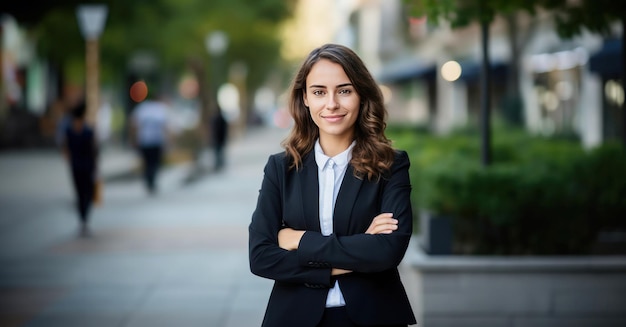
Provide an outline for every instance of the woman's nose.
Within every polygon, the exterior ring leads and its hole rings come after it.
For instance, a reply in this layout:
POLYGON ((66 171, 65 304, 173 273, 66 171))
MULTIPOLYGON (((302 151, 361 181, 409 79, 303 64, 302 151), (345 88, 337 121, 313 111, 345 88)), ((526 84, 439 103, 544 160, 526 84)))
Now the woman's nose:
POLYGON ((327 108, 330 109, 337 109, 339 106, 337 101, 336 100, 336 95, 332 94, 330 94, 328 98, 327 104, 327 108))

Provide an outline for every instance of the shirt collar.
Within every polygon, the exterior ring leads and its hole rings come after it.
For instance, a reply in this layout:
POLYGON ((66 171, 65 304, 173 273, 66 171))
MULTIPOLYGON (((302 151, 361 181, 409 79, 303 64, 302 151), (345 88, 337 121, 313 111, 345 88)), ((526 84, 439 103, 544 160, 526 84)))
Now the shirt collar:
POLYGON ((340 167, 344 167, 348 164, 351 159, 352 155, 352 150, 356 143, 356 141, 353 141, 348 148, 341 153, 331 158, 324 154, 318 139, 317 139, 314 146, 315 158, 317 164, 319 168, 324 169, 329 159, 332 159, 336 165, 340 167))

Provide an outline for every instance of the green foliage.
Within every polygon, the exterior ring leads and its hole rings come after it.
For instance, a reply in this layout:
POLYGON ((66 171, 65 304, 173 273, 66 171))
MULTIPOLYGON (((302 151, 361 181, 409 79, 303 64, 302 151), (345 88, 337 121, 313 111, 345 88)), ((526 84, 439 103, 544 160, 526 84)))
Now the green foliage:
POLYGON ((519 131, 497 128, 494 132, 494 163, 486 168, 479 165, 478 137, 463 133, 442 137, 390 129, 391 138, 409 152, 411 161, 412 201, 417 214, 423 210, 453 218, 456 254, 588 254, 599 231, 626 229, 626 153, 619 144, 605 144, 589 151, 582 149, 578 142, 562 139, 549 139, 535 136, 519 131))
POLYGON ((517 11, 522 10, 532 13, 535 11, 534 1, 518 0, 403 0, 410 14, 416 17, 426 16, 437 25, 442 19, 449 22, 453 28, 463 27, 475 22, 491 23, 497 14, 505 14, 517 11))
MULTIPOLYGON (((268 71, 272 69, 279 58, 279 47, 278 28, 281 22, 291 14, 294 1, 270 0, 253 1, 249 0, 214 0, 210 1, 196 0, 107 0, 99 2, 108 5, 108 14, 104 32, 100 39, 102 77, 105 82, 124 76, 134 55, 139 52, 154 54, 157 64, 156 73, 161 74, 186 69, 190 59, 208 62, 210 59, 205 46, 205 38, 210 31, 221 30, 229 35, 229 44, 226 55, 227 60, 224 64, 235 62, 245 62, 248 69, 248 88, 253 89, 261 83, 268 71)), ((43 57, 49 58, 62 67, 75 66, 74 62, 84 62, 84 41, 80 34, 75 13, 76 6, 74 0, 62 0, 46 14, 33 30, 38 40, 38 52, 43 57)), ((228 70, 224 69, 219 72, 225 75, 228 70)))
POLYGON ((616 21, 623 21, 626 16, 626 2, 611 0, 583 0, 579 1, 555 0, 405 0, 403 1, 411 15, 416 17, 427 16, 433 23, 438 24, 442 19, 450 22, 453 28, 466 26, 474 22, 482 22, 491 23, 498 14, 504 15, 518 11, 523 11, 534 14, 539 7, 554 13, 557 32, 564 37, 572 37, 580 34, 586 29, 592 32, 607 35, 611 35, 611 24, 616 21))
POLYGON ((612 35, 611 26, 614 22, 626 20, 626 4, 624 1, 604 0, 583 0, 574 2, 563 0, 539 0, 538 3, 543 7, 553 12, 555 17, 557 32, 563 37, 570 38, 574 36, 579 35, 586 29, 592 32, 607 36, 612 35))

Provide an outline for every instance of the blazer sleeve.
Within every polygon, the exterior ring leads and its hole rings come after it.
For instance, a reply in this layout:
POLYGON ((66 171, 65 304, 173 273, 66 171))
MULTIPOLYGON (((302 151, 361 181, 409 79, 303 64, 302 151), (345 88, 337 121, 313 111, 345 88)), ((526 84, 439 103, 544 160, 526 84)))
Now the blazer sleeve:
POLYGON ((278 246, 278 232, 283 227, 282 216, 282 196, 284 184, 280 181, 284 180, 285 166, 281 156, 275 155, 270 157, 264 169, 264 175, 256 206, 249 227, 249 260, 251 272, 256 275, 281 282, 301 283, 314 288, 331 286, 331 267, 318 266, 314 267, 303 266, 299 264, 297 252, 284 250, 278 246))
MULTIPOLYGON (((407 153, 403 151, 398 151, 391 169, 390 179, 378 183, 384 183, 380 194, 381 212, 391 212, 398 221, 398 229, 389 234, 380 234, 374 235, 364 234, 364 230, 352 235, 340 236, 333 234, 325 237, 321 233, 309 231, 305 232, 301 240, 297 251, 299 263, 305 267, 321 263, 328 264, 332 267, 367 273, 372 272, 378 272, 397 267, 403 258, 409 243, 412 231, 412 209, 410 201, 411 188, 408 170, 410 165, 407 153)), ((368 217, 370 223, 374 217, 368 217)))

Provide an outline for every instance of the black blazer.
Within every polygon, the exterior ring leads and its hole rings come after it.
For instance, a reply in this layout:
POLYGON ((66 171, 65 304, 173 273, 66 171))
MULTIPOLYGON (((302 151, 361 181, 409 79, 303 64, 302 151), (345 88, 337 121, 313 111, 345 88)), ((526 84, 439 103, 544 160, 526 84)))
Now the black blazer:
POLYGON ((346 302, 346 309, 351 319, 358 325, 403 324, 415 324, 415 319, 397 269, 406 251, 412 231, 412 210, 410 202, 411 187, 408 170, 410 164, 406 152, 397 150, 394 162, 389 173, 378 181, 356 178, 353 173, 353 167, 349 164, 334 207, 334 234, 324 237, 320 231, 319 215, 318 170, 313 151, 305 156, 300 170, 288 169, 289 164, 284 153, 271 155, 264 169, 264 176, 257 204, 249 226, 249 259, 252 273, 275 281, 266 310, 262 326, 291 327, 316 326, 322 317, 329 288, 334 285, 335 278, 331 277, 331 267, 346 269, 354 272, 337 277, 346 302), (364 234, 374 217, 383 212, 392 212, 395 218, 399 220, 398 229, 392 233, 375 235, 364 234), (306 231, 296 251, 286 251, 278 246, 277 234, 283 226, 306 231))

